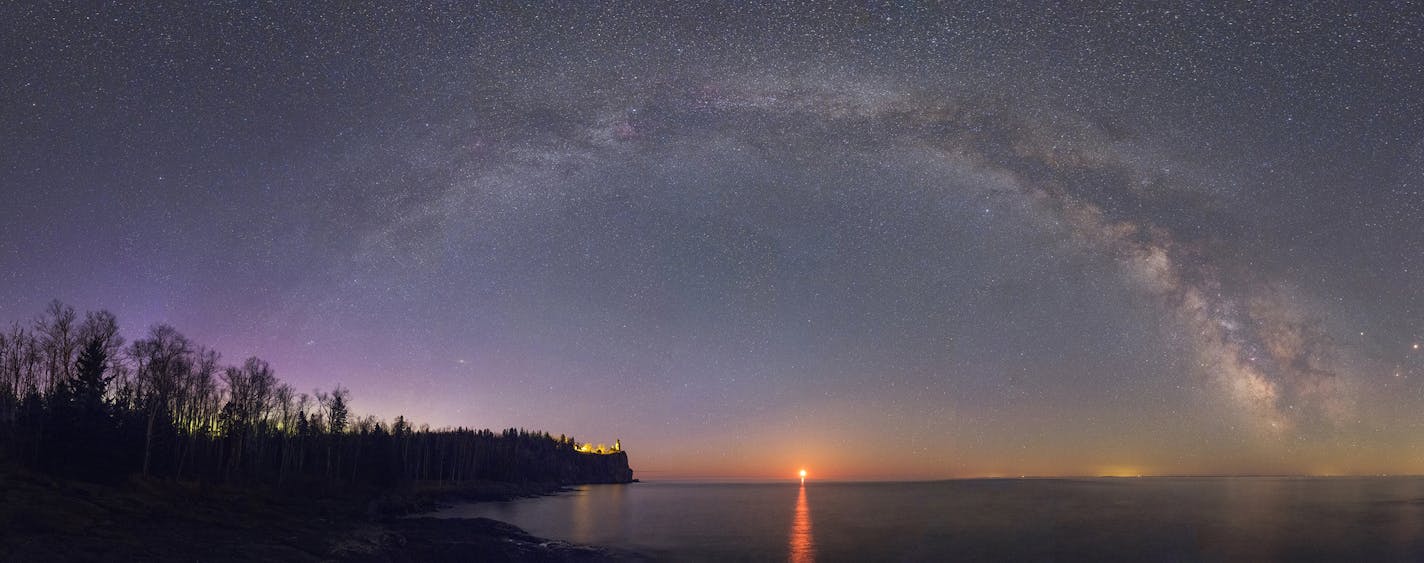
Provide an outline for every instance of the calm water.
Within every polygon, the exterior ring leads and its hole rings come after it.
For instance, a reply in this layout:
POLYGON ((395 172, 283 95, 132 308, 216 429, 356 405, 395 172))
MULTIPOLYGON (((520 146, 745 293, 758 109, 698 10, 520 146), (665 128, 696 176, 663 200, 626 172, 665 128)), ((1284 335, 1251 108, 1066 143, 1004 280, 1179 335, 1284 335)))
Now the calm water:
POLYGON ((1043 560, 1262 561, 1285 560, 1424 560, 1424 478, 1147 478, 1066 480, 983 480, 911 483, 710 484, 648 483, 580 487, 576 492, 534 499, 456 506, 437 514, 448 517, 486 517, 513 523, 538 536, 625 548, 671 560, 842 561, 1043 560))

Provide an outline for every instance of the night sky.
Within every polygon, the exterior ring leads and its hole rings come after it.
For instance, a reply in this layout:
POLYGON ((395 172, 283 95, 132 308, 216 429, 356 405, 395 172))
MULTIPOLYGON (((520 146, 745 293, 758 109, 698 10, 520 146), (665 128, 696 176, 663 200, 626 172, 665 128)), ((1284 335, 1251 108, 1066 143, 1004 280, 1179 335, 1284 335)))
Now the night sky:
POLYGON ((535 428, 599 443, 621 438, 639 478, 792 476, 803 465, 822 478, 1213 473, 1424 473, 1424 169, 1424 10, 1404 2, 1213 10, 1187 6, 1033 9, 727 3, 699 6, 569 3, 553 7, 323 3, 80 5, 20 2, 0 6, 0 323, 29 323, 55 297, 83 310, 112 309, 130 340, 161 321, 222 352, 230 364, 258 354, 298 389, 350 387, 355 411, 450 426, 535 428))

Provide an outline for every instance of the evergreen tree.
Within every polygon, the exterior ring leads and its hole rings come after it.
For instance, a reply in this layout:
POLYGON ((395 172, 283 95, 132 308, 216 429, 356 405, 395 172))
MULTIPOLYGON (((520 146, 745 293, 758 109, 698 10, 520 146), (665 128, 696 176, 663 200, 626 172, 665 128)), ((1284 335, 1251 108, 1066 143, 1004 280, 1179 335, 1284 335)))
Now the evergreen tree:
POLYGON ((77 369, 73 383, 74 397, 84 410, 91 412, 96 411, 101 405, 109 380, 103 376, 107 366, 108 356, 103 341, 98 339, 90 339, 80 353, 76 366, 77 369))
POLYGON ((329 431, 337 434, 341 433, 346 429, 349 412, 346 402, 346 396, 350 393, 346 390, 338 387, 333 390, 331 397, 328 418, 329 431))

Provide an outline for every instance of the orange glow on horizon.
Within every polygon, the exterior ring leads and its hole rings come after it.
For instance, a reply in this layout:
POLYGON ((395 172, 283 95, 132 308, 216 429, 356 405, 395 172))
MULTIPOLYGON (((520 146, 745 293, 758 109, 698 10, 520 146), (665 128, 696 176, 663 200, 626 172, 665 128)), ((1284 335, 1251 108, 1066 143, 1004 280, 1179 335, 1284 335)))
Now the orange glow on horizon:
POLYGON ((1106 435, 1078 435, 1055 442, 1024 438, 1033 447, 1025 452, 995 442, 982 445, 956 443, 920 452, 868 434, 862 427, 842 428, 829 419, 787 420, 770 416, 759 420, 764 435, 741 429, 737 432, 757 436, 746 443, 689 440, 668 445, 656 444, 631 450, 629 463, 644 481, 663 479, 697 481, 743 481, 785 484, 788 477, 801 484, 800 471, 805 470, 809 486, 813 465, 819 482, 906 481, 1000 477, 1125 477, 1171 475, 1301 475, 1323 473, 1355 475, 1400 474, 1424 474, 1424 457, 1413 457, 1388 443, 1411 440, 1405 428, 1386 428, 1348 456, 1340 455, 1337 443, 1322 442, 1290 447, 1267 434, 1242 436, 1251 447, 1235 449, 1222 445, 1183 449, 1190 431, 1177 436, 1178 426, 1155 431, 1173 439, 1147 439, 1147 435, 1123 434, 1124 444, 1107 443, 1106 435), (737 455, 708 455, 713 443, 719 450, 738 451, 737 455), (857 447, 839 447, 844 434, 846 442, 855 442, 857 447))
POLYGON ((807 472, 804 468, 799 471, 800 480, 801 478, 801 483, 804 485, 807 474, 807 472))

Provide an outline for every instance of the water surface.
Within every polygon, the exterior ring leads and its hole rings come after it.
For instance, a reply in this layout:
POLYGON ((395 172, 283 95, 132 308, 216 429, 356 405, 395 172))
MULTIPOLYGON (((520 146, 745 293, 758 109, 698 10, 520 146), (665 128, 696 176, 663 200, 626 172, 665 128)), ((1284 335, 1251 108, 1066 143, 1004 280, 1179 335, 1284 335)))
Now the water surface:
POLYGON ((667 560, 924 561, 976 559, 1039 560, 1269 561, 1282 560, 1424 560, 1424 478, 1164 478, 1053 480, 970 480, 916 483, 700 484, 662 482, 578 487, 574 492, 534 499, 460 505, 439 512, 442 517, 485 517, 510 522, 538 536, 637 550, 667 560))

